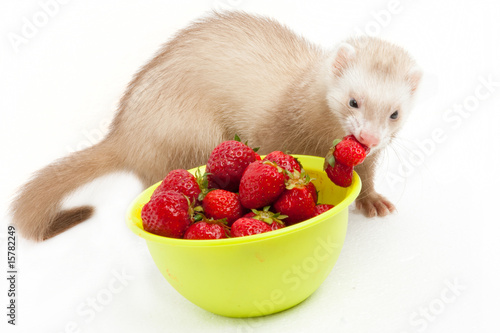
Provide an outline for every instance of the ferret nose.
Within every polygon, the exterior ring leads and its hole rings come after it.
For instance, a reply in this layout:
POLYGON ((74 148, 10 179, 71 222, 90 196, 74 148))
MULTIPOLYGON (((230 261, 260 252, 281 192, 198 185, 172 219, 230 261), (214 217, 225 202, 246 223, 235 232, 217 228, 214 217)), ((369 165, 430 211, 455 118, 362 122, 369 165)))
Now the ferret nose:
POLYGON ((363 129, 360 133, 359 137, 359 141, 363 144, 371 148, 372 147, 376 146, 379 144, 380 140, 378 137, 369 132, 363 131, 363 129))

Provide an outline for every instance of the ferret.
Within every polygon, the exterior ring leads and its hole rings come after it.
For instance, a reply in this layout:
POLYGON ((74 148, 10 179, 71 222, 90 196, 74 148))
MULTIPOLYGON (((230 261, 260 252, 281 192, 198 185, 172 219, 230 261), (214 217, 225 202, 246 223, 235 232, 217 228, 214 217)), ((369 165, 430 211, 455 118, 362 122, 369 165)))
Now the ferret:
POLYGON ((259 147, 262 154, 277 150, 286 150, 295 154, 325 156, 333 140, 351 134, 372 150, 365 160, 356 170, 362 179, 362 191, 356 202, 356 207, 367 216, 384 216, 396 209, 391 202, 374 190, 374 175, 379 154, 390 143, 407 119, 422 73, 414 59, 402 48, 380 39, 369 37, 349 38, 330 50, 323 50, 274 20, 241 12, 214 12, 177 33, 133 78, 121 99, 109 132, 101 142, 63 158, 38 171, 20 190, 11 205, 13 223, 25 238, 40 241, 53 237, 89 218, 94 207, 86 206, 62 210, 61 203, 71 192, 100 176, 119 171, 127 171, 136 174, 146 187, 162 180, 171 169, 187 169, 205 164, 212 149, 224 140, 230 140, 237 134, 252 147, 259 147))

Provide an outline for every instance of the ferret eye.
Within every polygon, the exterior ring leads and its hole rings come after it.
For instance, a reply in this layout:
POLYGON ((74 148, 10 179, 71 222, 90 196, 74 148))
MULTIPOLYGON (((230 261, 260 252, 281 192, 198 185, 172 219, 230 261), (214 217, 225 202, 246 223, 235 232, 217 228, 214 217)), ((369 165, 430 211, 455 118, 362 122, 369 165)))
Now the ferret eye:
POLYGON ((393 119, 397 119, 398 117, 398 112, 397 110, 391 114, 390 118, 393 119))
POLYGON ((358 108, 358 106, 357 101, 353 98, 352 97, 349 101, 349 106, 354 108, 358 108))

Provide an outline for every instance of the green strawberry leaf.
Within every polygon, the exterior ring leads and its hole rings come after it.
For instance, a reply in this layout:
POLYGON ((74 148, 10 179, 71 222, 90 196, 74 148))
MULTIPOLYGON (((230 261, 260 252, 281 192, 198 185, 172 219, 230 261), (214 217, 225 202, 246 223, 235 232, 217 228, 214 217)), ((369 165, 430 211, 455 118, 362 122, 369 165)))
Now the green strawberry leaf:
POLYGON ((332 148, 336 146, 336 145, 342 141, 341 139, 335 139, 332 144, 332 148))
POLYGON ((332 155, 328 160, 328 164, 333 167, 334 167, 335 161, 335 157, 332 155))

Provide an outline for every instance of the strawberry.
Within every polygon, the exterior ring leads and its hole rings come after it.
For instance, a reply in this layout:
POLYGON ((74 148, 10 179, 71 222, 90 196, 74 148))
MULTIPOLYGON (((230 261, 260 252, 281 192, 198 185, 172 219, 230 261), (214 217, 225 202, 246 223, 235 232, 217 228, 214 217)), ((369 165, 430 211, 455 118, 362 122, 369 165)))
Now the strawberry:
POLYGON ((354 135, 351 134, 344 137, 343 140, 352 140, 356 141, 365 151, 367 155, 370 151, 370 148, 367 146, 358 141, 354 135))
POLYGON ((186 231, 183 238, 186 239, 219 239, 228 237, 228 229, 221 220, 212 220, 204 219, 200 221, 192 224, 186 231))
POLYGON ((310 191, 313 197, 313 199, 316 205, 318 198, 318 192, 314 184, 311 181, 306 184, 306 188, 310 191))
POLYGON ((201 174, 200 168, 198 168, 195 173, 195 177, 199 187, 200 191, 200 192, 195 203, 195 206, 200 205, 202 201, 207 194, 209 192, 213 189, 209 188, 208 174, 209 173, 205 172, 201 174))
POLYGON ((315 206, 314 212, 314 216, 317 216, 329 210, 334 207, 334 205, 326 204, 319 204, 315 206))
POLYGON ((182 238, 184 233, 192 221, 189 200, 182 194, 178 192, 170 190, 166 190, 158 193, 154 196, 152 196, 149 202, 144 205, 141 212, 141 216, 143 223, 144 230, 151 233, 162 236, 176 238, 182 238))
POLYGON ((280 151, 274 151, 270 153, 263 159, 266 160, 271 161, 275 163, 280 167, 285 170, 293 174, 294 170, 295 170, 299 172, 301 171, 301 166, 297 160, 292 156, 284 153, 280 151))
MULTIPOLYGON (((247 145, 237 140, 230 140, 223 142, 213 149, 206 164, 206 171, 208 174, 209 187, 223 189, 234 192, 238 191, 239 182, 247 166, 256 160, 256 153, 247 145)), ((239 139, 237 135, 235 139, 239 139)))
POLYGON ((315 203, 317 202, 318 198, 318 192, 314 184, 311 180, 308 174, 302 169, 301 170, 301 171, 294 170, 292 174, 291 174, 287 172, 288 176, 289 176, 286 182, 286 188, 289 189, 299 186, 299 187, 304 186, 310 191, 313 197, 315 203))
POLYGON ((251 209, 258 209, 269 205, 278 198, 285 188, 285 177, 282 171, 282 169, 272 162, 268 161, 255 161, 248 166, 241 179, 239 190, 241 204, 246 208, 251 209))
POLYGON ((335 156, 336 148, 342 141, 354 142, 355 138, 347 137, 346 136, 345 140, 340 140, 338 139, 334 140, 332 146, 328 152, 325 158, 324 166, 324 170, 328 176, 330 180, 338 186, 345 187, 350 186, 352 182, 353 170, 353 166, 343 164, 341 161, 337 160, 335 156))
POLYGON ((308 174, 303 171, 293 170, 293 174, 287 171, 285 172, 290 176, 286 182, 286 188, 273 205, 274 210, 288 216, 284 221, 289 225, 311 218, 317 201, 317 191, 308 174))
POLYGON ((179 192, 187 196, 190 202, 196 202, 200 194, 200 187, 195 176, 190 173, 186 170, 182 169, 177 169, 169 172, 158 187, 154 191, 152 196, 156 195, 160 192, 167 190, 171 190, 179 192))
POLYGON ((347 187, 352 184, 353 170, 353 166, 347 166, 336 161, 332 167, 329 163, 325 170, 330 180, 337 185, 343 187, 347 187))
POLYGON ((239 237, 246 236, 263 233, 264 232, 272 231, 270 224, 253 218, 242 217, 234 222, 231 228, 231 237, 239 237))
POLYGON ((276 201, 273 206, 274 210, 288 216, 285 220, 286 224, 289 225, 297 223, 308 219, 314 216, 314 211, 316 204, 313 196, 309 188, 304 185, 298 185, 290 189, 286 189, 276 201))
POLYGON ((336 161, 348 166, 355 166, 363 162, 366 156, 368 147, 365 146, 358 142, 354 136, 350 135, 345 137, 339 142, 335 145, 334 143, 334 151, 333 155, 336 161))
POLYGON ((202 202, 202 205, 206 216, 210 218, 217 219, 226 219, 228 224, 231 225, 234 221, 243 216, 244 212, 244 209, 240 202, 238 194, 224 190, 220 189, 216 189, 208 192, 202 202))
POLYGON ((353 167, 363 162, 366 156, 370 152, 370 148, 358 142, 354 135, 348 135, 341 140, 337 139, 333 141, 333 144, 326 156, 325 159, 324 169, 332 182, 341 187, 347 187, 352 184, 353 167))
POLYGON ((253 218, 270 224, 272 230, 276 230, 284 227, 285 225, 283 221, 287 216, 279 213, 275 213, 269 210, 271 206, 266 206, 261 211, 254 209, 250 212, 244 215, 243 217, 253 218))

